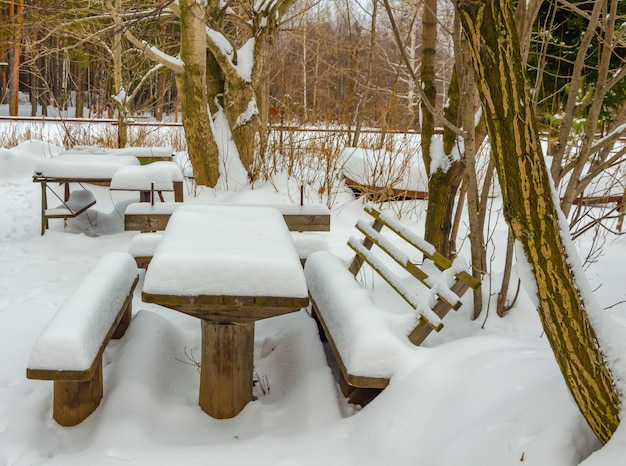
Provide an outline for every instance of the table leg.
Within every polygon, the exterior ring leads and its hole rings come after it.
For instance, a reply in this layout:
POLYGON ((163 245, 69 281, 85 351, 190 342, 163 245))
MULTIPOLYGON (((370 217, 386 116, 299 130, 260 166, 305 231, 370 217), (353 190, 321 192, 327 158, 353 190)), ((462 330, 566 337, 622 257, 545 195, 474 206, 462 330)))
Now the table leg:
POLYGON ((254 322, 236 323, 220 323, 202 320, 202 347, 199 404, 204 411, 211 416, 220 419, 232 418, 238 414, 253 397, 252 390, 253 384, 254 322))
POLYGON ((47 185, 46 181, 40 181, 41 187, 41 218, 42 222, 41 227, 41 235, 44 235, 46 229, 48 229, 48 220, 45 215, 45 212, 47 208, 47 185))

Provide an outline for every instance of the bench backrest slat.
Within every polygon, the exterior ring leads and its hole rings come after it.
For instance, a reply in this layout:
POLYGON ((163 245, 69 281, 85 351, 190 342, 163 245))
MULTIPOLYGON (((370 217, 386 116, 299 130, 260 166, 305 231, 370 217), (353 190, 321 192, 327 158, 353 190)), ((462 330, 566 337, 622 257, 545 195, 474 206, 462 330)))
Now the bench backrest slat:
MULTIPOLYGON (((377 246, 393 259, 404 269, 408 272, 425 286, 431 288, 429 281, 429 275, 411 261, 407 255, 395 246, 384 236, 372 228, 363 221, 359 221, 356 226, 359 231, 364 234, 365 238, 377 246)), ((458 296, 453 293, 448 293, 443 296, 443 291, 439 298, 444 300, 453 309, 458 309, 462 304, 458 296)))
MULTIPOLYGON (((439 253, 432 245, 404 227, 401 224, 391 217, 381 213, 375 209, 371 205, 365 206, 365 211, 370 214, 374 218, 409 243, 422 252, 427 258, 431 259, 436 266, 441 270, 449 269, 453 265, 451 260, 439 253)), ((465 282, 472 288, 478 288, 480 281, 465 271, 462 271, 457 274, 457 278, 465 282)))
POLYGON ((443 327, 443 322, 427 305, 423 305, 422 301, 402 282, 368 249, 364 247, 360 241, 351 237, 348 243, 355 253, 371 266, 401 297, 415 309, 420 318, 424 319, 432 328, 438 331, 443 327))
POLYGON ((365 262, 398 293, 417 313, 419 319, 417 325, 408 336, 412 343, 419 345, 433 329, 439 331, 443 326, 442 320, 451 309, 458 310, 462 304, 461 298, 468 289, 480 287, 480 281, 466 272, 467 266, 463 260, 458 258, 453 261, 438 253, 435 247, 403 225, 393 216, 380 212, 368 204, 363 210, 373 218, 370 222, 359 220, 355 228, 363 235, 362 239, 350 238, 347 245, 356 253, 348 270, 356 277, 365 262), (387 266, 386 258, 392 259, 395 263, 426 287, 423 293, 411 290, 409 286, 387 266), (399 248, 391 237, 393 235, 409 248, 399 248), (415 254, 422 260, 421 264, 411 256, 415 254), (382 234, 383 227, 388 227, 385 231, 394 235, 382 234), (386 254, 376 254, 381 251, 386 254))

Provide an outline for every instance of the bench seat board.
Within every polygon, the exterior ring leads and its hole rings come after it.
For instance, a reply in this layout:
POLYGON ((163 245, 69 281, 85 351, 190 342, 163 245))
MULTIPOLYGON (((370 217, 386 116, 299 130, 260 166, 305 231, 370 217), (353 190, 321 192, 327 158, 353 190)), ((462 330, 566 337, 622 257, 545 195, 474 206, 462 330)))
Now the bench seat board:
MULTIPOLYGON (((173 211, 182 204, 169 202, 152 204, 144 202, 130 204, 126 209, 124 217, 124 230, 129 231, 160 231, 164 230, 173 211)), ((307 205, 273 204, 262 206, 275 208, 280 211, 290 231, 310 232, 315 231, 330 231, 330 211, 326 206, 315 204, 307 205)), ((250 207, 253 205, 242 205, 242 207, 250 207)))
POLYGON ((311 254, 305 265, 305 275, 312 299, 336 358, 348 383, 369 388, 385 388, 390 377, 400 368, 410 352, 416 350, 406 337, 418 322, 415 314, 391 314, 376 306, 369 291, 361 286, 347 269, 345 264, 331 252, 322 251, 311 254))
POLYGON ((81 281, 79 285, 62 305, 36 341, 32 350, 27 371, 27 377, 32 378, 52 380, 64 379, 69 380, 88 380, 93 373, 98 358, 130 304, 132 293, 138 279, 136 263, 131 255, 124 253, 110 253, 102 257, 94 269, 81 281))
POLYGON ((44 213, 44 217, 52 219, 53 218, 72 218, 77 216, 96 204, 96 199, 91 191, 82 189, 84 190, 76 190, 71 193, 68 201, 54 208, 45 209, 44 213))

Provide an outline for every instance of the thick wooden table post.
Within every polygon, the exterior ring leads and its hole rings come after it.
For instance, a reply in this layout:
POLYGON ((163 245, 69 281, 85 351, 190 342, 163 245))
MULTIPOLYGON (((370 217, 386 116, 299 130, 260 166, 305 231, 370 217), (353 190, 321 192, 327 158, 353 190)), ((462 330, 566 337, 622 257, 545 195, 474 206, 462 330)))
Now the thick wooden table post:
POLYGON ((237 415, 253 397, 252 393, 253 379, 254 321, 238 323, 227 323, 207 321, 202 319, 202 354, 201 359, 199 403, 201 407, 206 413, 215 418, 222 419, 231 418, 237 415))
POLYGON ((42 222, 41 229, 41 233, 42 237, 45 234, 45 230, 48 229, 48 220, 45 216, 45 212, 47 208, 47 184, 45 180, 40 181, 41 187, 41 218, 42 222))

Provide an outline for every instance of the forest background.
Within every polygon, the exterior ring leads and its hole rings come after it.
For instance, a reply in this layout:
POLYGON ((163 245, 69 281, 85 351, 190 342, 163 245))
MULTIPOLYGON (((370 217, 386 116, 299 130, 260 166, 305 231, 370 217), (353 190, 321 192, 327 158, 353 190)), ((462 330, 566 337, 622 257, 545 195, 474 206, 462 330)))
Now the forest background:
MULTIPOLYGON (((556 202, 573 236, 590 230, 620 232, 621 202, 599 213, 586 208, 590 203, 615 204, 614 193, 623 188, 621 167, 626 150, 620 140, 626 133, 625 63, 626 5, 619 1, 443 2, 294 2, 192 2, 19 2, 2 2, 4 64, 0 77, 2 95, 15 117, 21 95, 27 95, 34 115, 47 115, 51 108, 67 119, 70 105, 77 109, 74 118, 115 118, 117 137, 92 142, 121 146, 142 144, 128 130, 134 120, 180 118, 186 134, 178 149, 187 151, 198 185, 216 186, 225 152, 224 140, 232 140, 250 182, 271 177, 279 167, 293 168, 294 154, 304 154, 304 144, 297 147, 283 138, 285 127, 308 125, 333 130, 309 155, 325 164, 326 179, 311 188, 328 197, 340 147, 367 146, 399 153, 394 132, 420 131, 420 152, 427 172, 429 198, 424 236, 446 255, 455 255, 459 211, 469 209, 473 273, 480 278, 486 271, 484 224, 496 169, 505 194, 505 215, 511 226, 506 263, 511 265, 514 239, 523 244, 536 271, 541 269, 543 257, 566 256, 555 225, 546 229, 546 222, 519 224, 523 211, 536 202, 553 218, 551 203, 556 202), (532 187, 526 204, 511 207, 518 185, 532 187), (559 197, 551 200, 546 164, 559 197), (549 159, 544 161, 537 137, 541 133, 549 159), (593 182, 603 177, 610 180, 598 193, 593 182), (375 137, 366 140, 362 135, 365 128, 375 128, 375 137), (544 244, 532 244, 535 228, 544 244), (503 167, 520 166, 514 177, 503 167), (491 151, 480 173, 478 161, 491 151), (507 133, 516 144, 510 145, 500 136, 507 133), (278 127, 280 137, 269 137, 278 127), (488 133, 492 145, 484 145, 488 133)), ((567 326, 576 339, 588 328, 585 309, 565 259, 563 269, 548 282, 573 286, 547 290, 545 315, 556 308, 581 311, 566 316, 568 325, 582 315, 582 327, 567 326), (570 294, 567 303, 556 297, 570 294)), ((505 271, 497 312, 504 314, 509 304, 508 275, 505 271)), ((613 425, 596 434, 605 441, 616 427, 617 412, 609 410, 613 425)), ((606 406, 617 406, 615 386, 607 388, 606 406)), ((482 309, 483 295, 479 289, 473 298, 476 316, 482 309)), ((81 143, 74 131, 67 131, 66 147, 81 143)), ((598 348, 592 331, 579 347, 598 348)), ((609 373, 601 385, 611 386, 609 373)))

